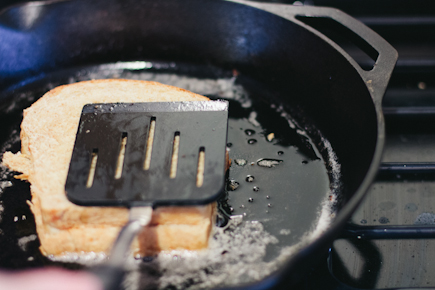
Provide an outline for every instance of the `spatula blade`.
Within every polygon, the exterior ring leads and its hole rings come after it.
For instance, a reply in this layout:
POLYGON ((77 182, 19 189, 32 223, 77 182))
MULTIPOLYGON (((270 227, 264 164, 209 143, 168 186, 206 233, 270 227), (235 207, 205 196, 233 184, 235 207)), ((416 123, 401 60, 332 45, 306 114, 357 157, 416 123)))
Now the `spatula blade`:
POLYGON ((65 187, 68 199, 78 205, 101 206, 188 205, 205 204, 217 199, 223 191, 225 179, 227 130, 228 116, 228 101, 200 101, 194 102, 113 103, 109 104, 91 104, 84 106, 80 121, 65 187))

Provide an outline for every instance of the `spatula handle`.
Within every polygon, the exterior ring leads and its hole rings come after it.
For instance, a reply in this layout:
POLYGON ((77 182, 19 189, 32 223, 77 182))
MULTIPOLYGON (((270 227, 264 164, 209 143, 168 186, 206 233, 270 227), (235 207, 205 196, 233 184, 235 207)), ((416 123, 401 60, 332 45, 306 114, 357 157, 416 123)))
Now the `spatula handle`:
POLYGON ((90 272, 99 278, 103 287, 102 289, 105 290, 117 290, 121 289, 121 285, 124 277, 125 272, 123 268, 117 267, 115 267, 105 264, 98 266, 91 269, 90 268, 90 272))
POLYGON ((152 216, 152 207, 133 207, 130 211, 129 221, 121 230, 113 246, 108 262, 95 268, 91 269, 92 273, 99 277, 105 290, 116 290, 120 288, 125 273, 124 266, 126 257, 130 251, 131 245, 134 239, 143 227, 148 225, 152 216))

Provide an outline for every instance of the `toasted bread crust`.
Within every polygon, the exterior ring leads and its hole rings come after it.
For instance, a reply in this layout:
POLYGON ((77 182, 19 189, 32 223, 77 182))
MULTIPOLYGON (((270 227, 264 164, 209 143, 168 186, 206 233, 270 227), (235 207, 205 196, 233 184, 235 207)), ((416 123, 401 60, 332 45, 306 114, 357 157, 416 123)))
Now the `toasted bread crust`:
MULTIPOLYGON (((32 203, 30 208, 34 214, 43 253, 57 255, 64 252, 87 251, 107 251, 111 246, 119 230, 128 221, 128 210, 124 208, 110 207, 84 207, 73 204, 66 198, 64 188, 82 107, 89 103, 139 102, 202 101, 207 98, 182 89, 154 82, 133 80, 111 79, 109 80, 95 80, 60 86, 48 92, 30 107, 24 110, 20 136, 22 145, 21 151, 16 154, 7 151, 3 157, 3 163, 14 171, 23 172, 18 178, 31 182, 32 203)), ((200 207, 160 208, 154 211, 150 226, 140 236, 140 252, 149 254, 160 250, 181 248, 198 249, 206 247, 210 230, 214 204, 200 207), (183 234, 190 237, 182 238, 183 234), (193 240, 189 238, 197 236, 193 240)))

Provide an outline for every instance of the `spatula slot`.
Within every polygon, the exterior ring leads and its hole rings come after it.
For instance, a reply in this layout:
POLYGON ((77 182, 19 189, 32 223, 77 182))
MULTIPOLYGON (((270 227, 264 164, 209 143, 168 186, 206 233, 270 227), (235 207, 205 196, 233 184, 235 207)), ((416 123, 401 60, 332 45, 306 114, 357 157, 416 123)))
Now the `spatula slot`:
POLYGON ((174 135, 173 144, 172 155, 171 159, 170 174, 170 178, 172 178, 172 179, 176 177, 178 160, 179 149, 180 141, 180 132, 176 131, 174 135))
POLYGON ((197 172, 196 181, 196 185, 197 187, 201 187, 203 185, 204 179, 205 160, 205 147, 200 147, 199 152, 198 159, 197 172))
POLYGON ((144 170, 148 170, 150 169, 151 161, 152 149, 154 141, 155 130, 156 124, 156 117, 151 117, 150 124, 146 146, 145 158, 143 168, 144 170))
POLYGON ((90 165, 87 181, 86 186, 86 188, 91 188, 93 184, 96 168, 98 156, 98 149, 96 148, 94 148, 92 153, 90 165))
POLYGON ((121 144, 117 160, 116 168, 115 173, 114 179, 120 179, 122 175, 123 166, 124 164, 125 154, 127 142, 127 133, 123 131, 121 139, 121 144))

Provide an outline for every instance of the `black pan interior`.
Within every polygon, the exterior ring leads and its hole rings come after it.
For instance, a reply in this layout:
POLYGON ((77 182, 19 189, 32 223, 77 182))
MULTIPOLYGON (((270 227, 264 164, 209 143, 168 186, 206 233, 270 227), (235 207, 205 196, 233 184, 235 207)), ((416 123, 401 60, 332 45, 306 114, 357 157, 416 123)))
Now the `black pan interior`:
MULTIPOLYGON (((326 167, 330 172, 331 168, 322 136, 329 140, 341 166, 341 201, 337 206, 338 213, 359 187, 367 172, 372 160, 377 140, 377 121, 375 109, 368 90, 356 71, 343 56, 320 38, 294 23, 260 10, 229 2, 211 1, 144 1, 71 1, 56 3, 45 6, 26 6, 13 8, 0 15, 0 48, 1 132, 9 132, 0 136, 2 145, 13 130, 18 130, 21 116, 19 112, 48 89, 47 85, 66 83, 64 69, 70 69, 69 74, 80 73, 81 66, 122 61, 158 60, 171 70, 171 63, 175 63, 176 74, 197 75, 199 70, 202 78, 240 74, 239 81, 256 101, 254 105, 255 110, 267 111, 271 104, 280 105, 296 119, 303 130, 310 133, 309 143, 304 139, 294 139, 297 147, 311 162, 321 156, 326 162, 326 167), (17 99, 18 93, 30 89, 33 93, 17 99), (317 148, 314 154, 310 146, 317 148)), ((262 135, 275 131, 273 124, 279 124, 281 120, 275 120, 272 125, 264 119, 261 131, 262 135)), ((301 229, 311 228, 313 221, 309 219, 296 219, 292 221, 301 229)), ((249 117, 250 112, 242 107, 234 113, 249 117)), ((316 208, 320 202, 313 201, 316 208)))

